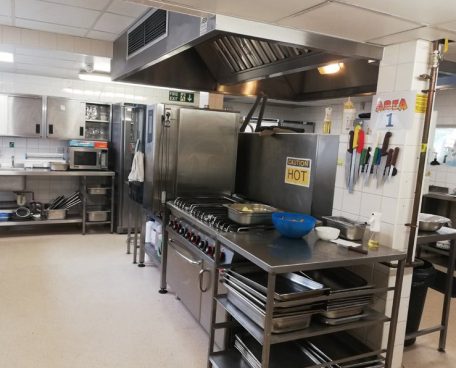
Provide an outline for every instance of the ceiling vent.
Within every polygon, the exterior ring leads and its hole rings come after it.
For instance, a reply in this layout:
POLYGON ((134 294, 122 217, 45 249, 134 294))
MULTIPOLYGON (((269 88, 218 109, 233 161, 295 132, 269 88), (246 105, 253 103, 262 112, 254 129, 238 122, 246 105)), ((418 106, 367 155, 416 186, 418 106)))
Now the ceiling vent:
POLYGON ((149 47, 168 36, 168 12, 161 9, 154 9, 142 18, 128 31, 127 50, 127 59, 135 55, 146 48, 149 47))

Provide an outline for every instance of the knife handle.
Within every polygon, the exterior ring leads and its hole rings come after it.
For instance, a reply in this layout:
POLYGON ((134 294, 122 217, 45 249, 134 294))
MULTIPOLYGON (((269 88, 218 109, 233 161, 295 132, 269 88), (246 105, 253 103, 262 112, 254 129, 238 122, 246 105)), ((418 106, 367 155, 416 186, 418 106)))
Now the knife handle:
POLYGON ((357 148, 358 144, 359 133, 361 129, 361 126, 359 125, 358 124, 355 128, 354 133, 354 137, 352 147, 354 151, 357 148))
POLYGON ((389 149, 387 155, 386 163, 385 167, 390 167, 391 165, 393 154, 394 150, 393 149, 389 149))
POLYGON ((361 154, 364 148, 364 143, 365 137, 364 130, 360 129, 358 134, 357 149, 358 154, 361 154))
POLYGON ((382 149, 381 148, 382 154, 382 156, 385 156, 387 154, 389 143, 390 138, 392 135, 392 133, 391 132, 387 132, 385 135, 383 142, 382 149))
POLYGON ((353 148, 354 136, 354 131, 350 131, 349 134, 349 145, 348 152, 353 152, 353 148))
POLYGON ((391 166, 395 166, 396 164, 399 152, 399 147, 396 147, 393 152, 393 154, 391 162, 391 166))

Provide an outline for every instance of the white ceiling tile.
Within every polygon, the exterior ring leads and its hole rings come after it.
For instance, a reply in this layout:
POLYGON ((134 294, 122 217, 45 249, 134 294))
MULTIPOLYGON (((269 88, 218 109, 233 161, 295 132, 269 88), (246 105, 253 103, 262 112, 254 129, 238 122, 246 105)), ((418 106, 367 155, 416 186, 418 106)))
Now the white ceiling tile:
POLYGON ((325 0, 289 0, 285 1, 269 0, 256 1, 234 0, 229 1, 223 0, 174 0, 169 3, 183 5, 191 8, 218 14, 221 14, 263 21, 274 21, 322 3, 325 0))
POLYGON ((4 0, 0 1, 0 15, 12 16, 11 15, 11 4, 12 4, 11 0, 4 0))
POLYGON ((328 3, 328 4, 300 14, 281 20, 279 24, 296 28, 358 41, 364 41, 415 28, 418 26, 414 23, 401 20, 396 18, 365 10, 337 3, 328 3))
POLYGON ((34 0, 16 0, 15 13, 17 18, 23 18, 28 20, 32 20, 57 24, 81 28, 90 28, 100 14, 99 12, 92 10, 51 3, 34 0))
POLYGON ((110 5, 106 11, 126 16, 137 17, 143 15, 146 11, 150 10, 150 7, 139 4, 132 3, 122 0, 114 0, 110 5))
POLYGON ((58 33, 76 36, 80 36, 80 37, 84 36, 87 30, 80 28, 72 27, 61 25, 42 22, 28 20, 20 19, 16 19, 16 26, 26 28, 58 33))
POLYGON ((451 31, 455 31, 456 33, 456 20, 453 21, 437 25, 436 27, 447 30, 451 31))
POLYGON ((115 14, 108 13, 104 13, 97 22, 93 28, 96 30, 100 31, 120 34, 123 31, 137 19, 131 17, 127 17, 115 14))
POLYGON ((91 30, 87 35, 88 38, 99 40, 109 41, 113 41, 117 39, 119 35, 112 33, 99 31, 91 30))
POLYGON ((84 8, 98 10, 102 10, 108 5, 111 0, 43 0, 46 1, 67 5, 84 8))
POLYGON ((380 45, 390 45, 405 42, 412 40, 421 39, 425 40, 432 41, 439 39, 444 38, 456 39, 456 33, 451 32, 430 27, 423 27, 415 29, 390 35, 384 37, 376 38, 367 41, 380 45))
POLYGON ((353 4, 362 7, 398 16, 407 19, 428 24, 434 24, 441 23, 453 20, 456 18, 456 1, 450 0, 395 0, 384 0, 380 1, 376 0, 338 0, 343 2, 353 4))

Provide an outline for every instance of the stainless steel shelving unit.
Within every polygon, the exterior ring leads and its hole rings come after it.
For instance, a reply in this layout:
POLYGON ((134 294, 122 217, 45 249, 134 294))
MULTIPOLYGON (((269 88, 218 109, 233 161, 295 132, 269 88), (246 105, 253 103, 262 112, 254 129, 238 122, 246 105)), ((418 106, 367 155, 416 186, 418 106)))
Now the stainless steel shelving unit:
POLYGON ((424 329, 419 330, 415 333, 407 334, 405 338, 413 338, 436 332, 440 332, 438 351, 445 352, 447 334, 449 325, 449 319, 453 286, 456 256, 456 229, 444 227, 436 232, 419 232, 417 239, 417 256, 420 257, 423 250, 448 257, 446 279, 446 284, 444 290, 444 298, 441 319, 441 323, 438 325, 424 329), (450 242, 450 250, 443 250, 430 245, 434 242, 449 240, 450 242))
POLYGON ((83 205, 82 214, 78 216, 69 216, 68 218, 61 220, 46 220, 10 221, 0 222, 0 227, 30 226, 43 225, 82 223, 82 234, 85 234, 86 230, 86 225, 91 224, 111 224, 111 234, 113 230, 114 195, 115 172, 111 171, 57 171, 53 171, 38 169, 8 169, 6 170, 0 169, 0 178, 3 176, 23 176, 26 178, 30 176, 57 177, 79 177, 83 188, 85 188, 82 192, 83 205), (111 216, 109 221, 97 222, 90 223, 86 221, 87 189, 86 185, 88 177, 107 177, 111 178, 110 185, 110 196, 111 216))
MULTIPOLYGON (((208 367, 225 368, 239 368, 247 366, 240 353, 233 348, 228 348, 223 351, 215 352, 214 345, 215 330, 231 328, 231 324, 223 323, 216 324, 217 303, 223 306, 227 313, 243 327, 256 341, 262 345, 262 368, 269 368, 271 346, 279 343, 355 329, 385 322, 390 322, 388 341, 386 349, 379 349, 326 363, 313 365, 312 367, 324 367, 370 356, 385 355, 385 368, 391 368, 393 351, 395 339, 405 262, 405 253, 399 252, 389 248, 382 247, 365 255, 353 252, 328 242, 317 240, 313 233, 300 241, 291 240, 280 237, 278 233, 272 230, 264 232, 253 231, 244 233, 216 233, 217 241, 215 245, 215 260, 220 259, 221 246, 226 247, 245 258, 268 273, 266 312, 265 325, 263 329, 259 327, 233 305, 229 301, 224 294, 219 294, 218 288, 219 282, 219 272, 215 272, 212 281, 214 286, 211 319, 211 326, 208 359, 208 367), (326 326, 319 324, 312 324, 308 329, 282 334, 272 334, 271 330, 276 276, 282 273, 315 270, 327 268, 343 267, 398 261, 395 286, 387 288, 375 288, 368 291, 353 291, 345 293, 345 297, 362 295, 367 293, 376 294, 394 291, 392 311, 390 317, 374 311, 366 318, 359 321, 337 326, 326 326)), ((337 299, 342 296, 334 295, 316 297, 308 301, 337 299)), ((228 267, 217 261, 216 266, 218 270, 228 267)))

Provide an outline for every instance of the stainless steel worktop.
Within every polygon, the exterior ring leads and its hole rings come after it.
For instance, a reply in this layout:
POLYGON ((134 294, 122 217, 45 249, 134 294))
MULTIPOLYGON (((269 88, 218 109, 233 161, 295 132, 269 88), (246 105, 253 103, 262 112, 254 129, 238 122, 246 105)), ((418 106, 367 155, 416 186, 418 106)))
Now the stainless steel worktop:
POLYGON ((301 239, 290 239, 282 237, 278 232, 271 230, 269 231, 255 231, 235 233, 219 233, 217 237, 221 244, 226 246, 268 272, 277 273, 292 272, 302 270, 309 270, 362 264, 378 262, 389 262, 406 258, 404 253, 382 246, 377 250, 369 250, 367 255, 351 251, 341 246, 330 242, 319 240, 314 232, 301 239))
POLYGON ((82 171, 77 170, 69 171, 54 171, 38 169, 0 169, 0 176, 73 176, 77 177, 86 176, 104 176, 110 177, 115 176, 115 172, 111 171, 98 171, 94 170, 92 171, 88 170, 82 171))

